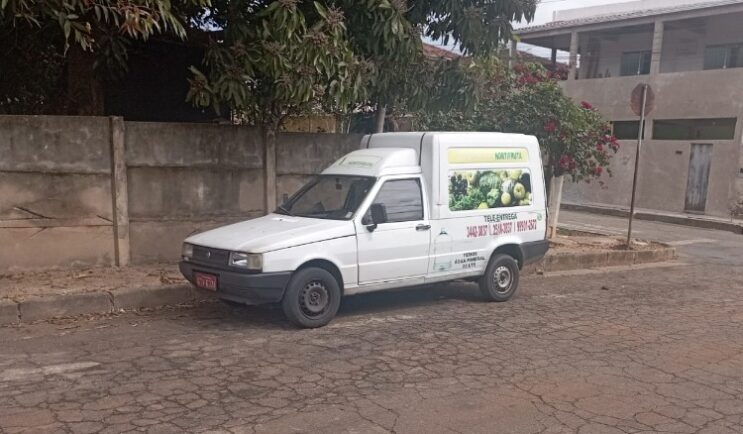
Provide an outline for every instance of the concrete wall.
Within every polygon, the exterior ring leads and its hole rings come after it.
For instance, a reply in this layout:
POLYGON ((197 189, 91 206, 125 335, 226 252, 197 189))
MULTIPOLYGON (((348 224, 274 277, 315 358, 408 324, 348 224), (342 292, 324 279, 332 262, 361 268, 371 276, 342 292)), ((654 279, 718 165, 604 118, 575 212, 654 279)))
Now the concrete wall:
POLYGON ((0 116, 0 247, 0 270, 26 268, 30 266, 45 267, 68 265, 111 265, 114 256, 113 245, 111 182, 110 139, 109 118, 80 117, 0 116))
MULTIPOLYGON (((111 265, 115 264, 113 183, 111 178, 112 119, 99 117, 0 116, 0 272, 77 265, 111 265)), ((129 241, 131 262, 136 263, 175 261, 179 255, 181 241, 191 233, 264 214, 264 149, 259 131, 254 128, 228 125, 125 122, 124 126, 125 172, 124 187, 128 194, 129 241)), ((286 133, 277 138, 277 194, 291 194, 310 177, 344 154, 359 147, 361 136, 353 135, 286 133)))
POLYGON ((312 175, 317 173, 325 168, 347 153, 360 148, 362 135, 353 134, 345 135, 293 133, 284 133, 278 136, 277 147, 277 203, 281 203, 284 195, 291 195, 307 182, 312 175))
POLYGON ((228 125, 146 123, 128 122, 126 126, 126 150, 132 259, 133 263, 167 261, 178 257, 181 240, 192 233, 221 224, 245 219, 263 214, 263 151, 260 134, 256 129, 228 125))
MULTIPOLYGON (((656 95, 656 107, 649 117, 646 132, 646 142, 643 150, 638 202, 639 207, 676 212, 684 212, 690 148, 692 143, 709 143, 714 145, 706 214, 717 216, 730 216, 730 205, 737 200, 743 200, 743 184, 740 171, 743 166, 743 147, 741 143, 741 130, 743 126, 743 69, 732 69, 661 74, 648 76, 568 81, 563 82, 565 93, 578 101, 588 101, 596 106, 608 120, 637 120, 629 105, 630 95, 635 86, 648 81, 656 95), (712 118, 738 118, 737 130, 734 141, 652 141, 652 120, 658 119, 712 118)), ((594 184, 566 184, 565 199, 574 202, 590 202, 626 206, 629 202, 635 147, 629 140, 613 161, 614 178, 604 177, 605 187, 594 184)))

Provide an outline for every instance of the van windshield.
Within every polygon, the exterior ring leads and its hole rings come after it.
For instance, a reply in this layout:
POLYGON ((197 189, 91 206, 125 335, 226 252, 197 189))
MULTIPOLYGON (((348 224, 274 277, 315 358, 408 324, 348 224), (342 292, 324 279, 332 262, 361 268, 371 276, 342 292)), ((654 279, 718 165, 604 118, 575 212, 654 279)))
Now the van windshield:
POLYGON ((312 180, 283 204, 277 208, 276 213, 295 216, 326 219, 343 220, 351 219, 358 208, 361 204, 376 181, 373 177, 335 175, 320 175, 312 180))

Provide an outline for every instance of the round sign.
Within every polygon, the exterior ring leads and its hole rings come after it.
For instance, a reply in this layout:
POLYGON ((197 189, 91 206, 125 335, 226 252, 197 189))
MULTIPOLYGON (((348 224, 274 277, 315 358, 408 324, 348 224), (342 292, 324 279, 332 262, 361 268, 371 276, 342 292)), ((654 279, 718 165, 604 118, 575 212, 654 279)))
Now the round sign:
POLYGON ((635 115, 640 116, 642 115, 643 97, 645 87, 647 86, 647 94, 645 104, 645 116, 649 115, 655 108, 655 95, 651 86, 643 83, 636 86, 632 92, 631 97, 631 108, 635 115))

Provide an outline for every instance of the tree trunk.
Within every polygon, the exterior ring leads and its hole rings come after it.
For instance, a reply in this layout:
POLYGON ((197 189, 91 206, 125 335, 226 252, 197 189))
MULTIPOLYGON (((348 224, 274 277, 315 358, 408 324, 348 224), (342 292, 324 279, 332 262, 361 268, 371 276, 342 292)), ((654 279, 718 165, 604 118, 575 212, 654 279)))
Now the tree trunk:
POLYGON ((384 132, 384 128, 386 115, 386 105, 382 104, 383 103, 378 103, 377 108, 375 119, 375 126, 374 133, 380 133, 384 132))
POLYGON ((554 238, 556 235, 563 187, 564 181, 564 176, 557 177, 553 176, 550 179, 549 193, 548 202, 549 202, 548 209, 549 218, 548 221, 548 238, 554 238))
POLYGON ((266 214, 270 213, 277 207, 277 188, 276 165, 276 139, 278 128, 278 123, 271 123, 262 126, 264 153, 264 202, 266 214))

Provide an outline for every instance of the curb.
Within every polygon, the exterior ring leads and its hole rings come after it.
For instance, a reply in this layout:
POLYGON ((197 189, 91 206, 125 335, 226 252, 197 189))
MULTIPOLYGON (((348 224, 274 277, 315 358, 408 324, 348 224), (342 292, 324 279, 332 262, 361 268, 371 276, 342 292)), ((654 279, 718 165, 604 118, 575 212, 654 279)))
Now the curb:
POLYGON ((568 271, 580 269, 586 269, 599 268, 613 266, 624 266, 669 261, 676 258, 676 252, 674 248, 668 247, 663 249, 644 251, 612 251, 597 253, 588 253, 575 255, 569 254, 559 254, 545 258, 541 263, 543 272, 568 271))
POLYGON ((9 300, 0 300, 0 325, 24 323, 60 317, 67 317, 85 314, 103 314, 143 308, 152 308, 169 305, 174 305, 202 300, 206 297, 189 284, 175 284, 163 286, 128 289, 111 292, 100 292, 78 293, 37 297, 30 297, 19 301, 9 300))
POLYGON ((523 269, 523 274, 537 274, 550 272, 569 271, 617 266, 626 266, 670 261, 676 259, 676 250, 670 246, 655 250, 641 251, 627 251, 623 250, 573 254, 569 253, 556 254, 548 256, 538 263, 529 265, 523 269))
MULTIPOLYGON (((11 300, 0 300, 0 325, 26 323, 41 320, 85 314, 103 314, 143 308, 150 308, 194 302, 209 298, 189 284, 175 284, 163 286, 128 289, 109 292, 76 293, 43 297, 31 297, 18 302, 11 300)), ((525 267, 524 274, 577 270, 668 261, 676 258, 675 248, 668 247, 657 250, 647 251, 607 251, 575 254, 567 253, 551 255, 539 262, 525 267)))
MULTIPOLYGON (((674 224, 686 226, 732 232, 738 234, 743 234, 743 224, 738 223, 691 217, 652 213, 640 211, 636 211, 635 215, 635 219, 642 220, 674 224)), ((588 205, 564 203, 560 207, 563 210, 583 212, 625 218, 629 218, 629 211, 625 209, 588 205)))

